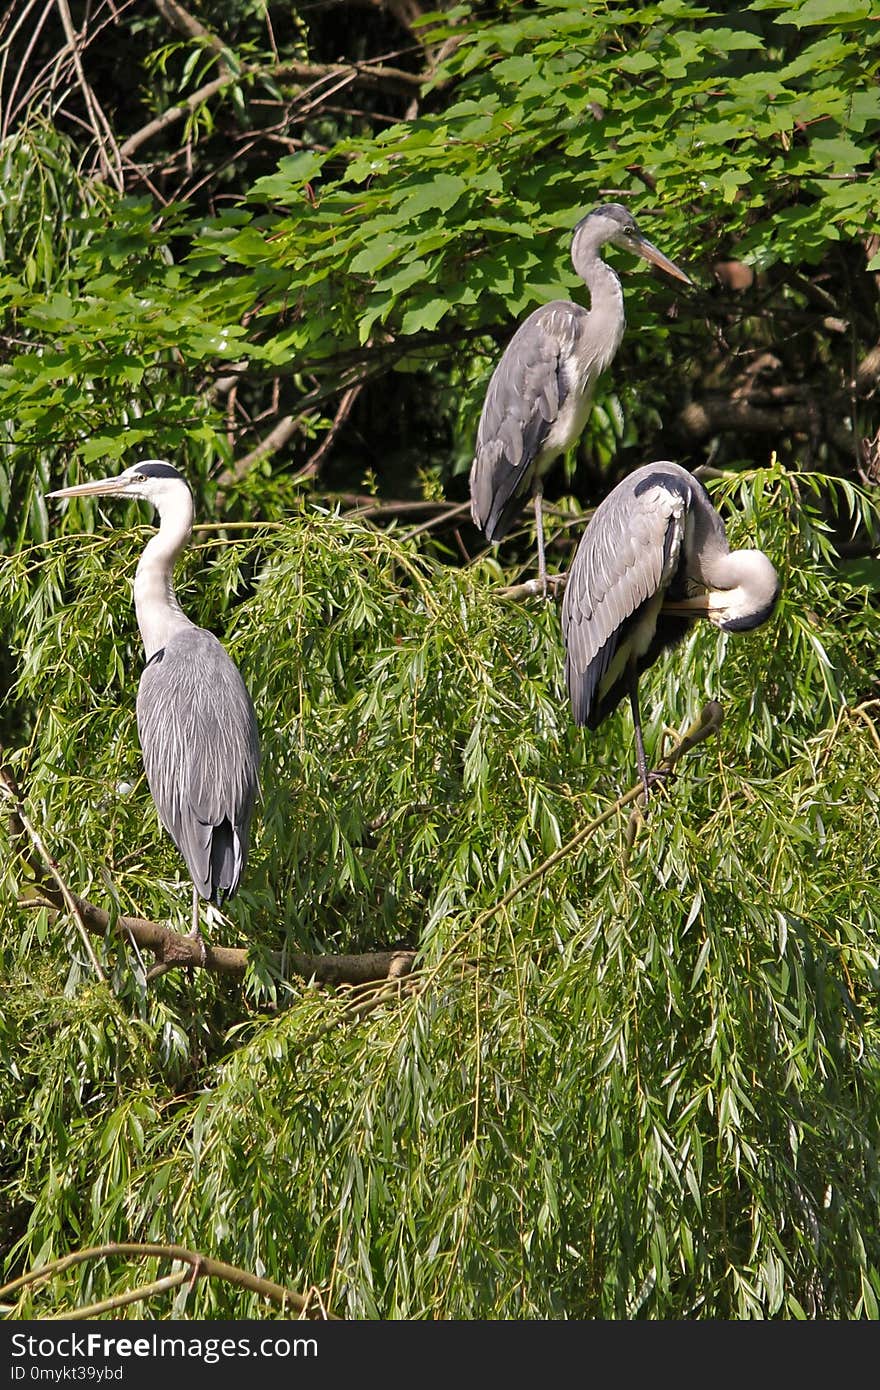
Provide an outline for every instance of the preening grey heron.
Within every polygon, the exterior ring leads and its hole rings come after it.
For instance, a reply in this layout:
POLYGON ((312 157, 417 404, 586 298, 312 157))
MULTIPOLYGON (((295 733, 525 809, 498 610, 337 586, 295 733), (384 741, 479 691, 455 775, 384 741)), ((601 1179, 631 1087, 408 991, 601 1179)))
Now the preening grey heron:
POLYGON ((539 580, 547 588, 542 512, 543 478, 553 462, 575 444, 586 424, 598 378, 610 364, 620 346, 625 326, 623 295, 619 277, 598 255, 603 245, 611 243, 647 260, 688 285, 691 278, 644 237, 630 212, 618 203, 600 205, 575 225, 570 253, 575 270, 590 290, 590 310, 566 300, 553 301, 534 310, 517 329, 490 379, 479 423, 470 477, 471 517, 491 543, 503 538, 521 513, 531 490, 536 518, 539 580))
POLYGON ((746 631, 757 627, 772 616, 780 591, 778 576, 769 558, 758 549, 730 550, 724 524, 702 484, 685 469, 673 462, 661 461, 644 465, 625 477, 600 503, 583 533, 568 576, 562 608, 562 627, 566 651, 565 674, 575 724, 595 729, 629 693, 634 723, 638 772, 648 798, 649 782, 638 705, 638 682, 641 672, 685 636, 693 619, 704 617, 725 631, 746 631))
POLYGON ((193 496, 183 476, 165 460, 146 460, 124 470, 119 476, 82 483, 47 494, 54 498, 108 496, 146 500, 157 510, 160 525, 140 556, 134 583, 134 603, 146 661, 140 680, 136 708, 138 729, 147 781, 161 822, 185 860, 193 883, 193 936, 199 936, 199 897, 221 904, 236 893, 247 861, 250 827, 259 785, 260 746, 254 707, 239 670, 215 635, 196 625, 181 610, 173 589, 173 565, 190 540, 193 517, 193 496))

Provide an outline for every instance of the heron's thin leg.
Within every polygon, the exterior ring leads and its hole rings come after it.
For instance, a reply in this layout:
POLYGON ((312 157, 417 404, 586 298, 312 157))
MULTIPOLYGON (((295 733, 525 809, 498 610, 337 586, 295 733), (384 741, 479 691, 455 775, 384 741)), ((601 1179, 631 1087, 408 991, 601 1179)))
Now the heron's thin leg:
POLYGON ((638 674, 635 662, 628 663, 628 683, 635 733, 637 768, 639 776, 643 784, 645 795, 646 810, 650 794, 649 787, 649 777, 641 727, 638 697, 638 674))
POLYGON ((194 883, 193 885, 192 910, 192 927, 190 933, 191 937, 200 937, 199 922, 199 893, 194 883))
POLYGON ((538 576, 542 589, 543 597, 547 597, 547 578, 546 569, 542 503, 543 485, 539 478, 535 483, 533 489, 533 495, 537 537, 538 559, 538 576))
POLYGON ((201 962, 204 967, 207 962, 207 953, 204 939, 200 931, 199 920, 200 915, 199 898, 199 893, 194 883, 193 885, 193 924, 189 935, 198 941, 201 957, 201 962))

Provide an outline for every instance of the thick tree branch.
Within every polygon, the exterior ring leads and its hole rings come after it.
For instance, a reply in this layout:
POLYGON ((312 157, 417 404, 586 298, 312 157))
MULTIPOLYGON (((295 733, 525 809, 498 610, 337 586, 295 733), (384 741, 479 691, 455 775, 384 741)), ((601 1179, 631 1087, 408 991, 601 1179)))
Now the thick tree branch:
MULTIPOLYGON (((244 976, 248 959, 248 948, 213 945, 188 935, 182 935, 163 924, 148 919, 119 914, 115 915, 71 891, 61 878, 39 835, 29 833, 30 825, 17 784, 9 768, 0 764, 0 791, 7 802, 11 840, 34 873, 37 894, 29 900, 33 906, 71 912, 81 932, 103 940, 111 929, 117 937, 133 941, 140 949, 151 952, 158 966, 204 968, 214 973, 238 977, 244 976)), ((405 977, 412 971, 417 952, 396 948, 356 954, 320 955, 287 951, 271 953, 270 959, 277 969, 326 986, 356 986, 405 977)))

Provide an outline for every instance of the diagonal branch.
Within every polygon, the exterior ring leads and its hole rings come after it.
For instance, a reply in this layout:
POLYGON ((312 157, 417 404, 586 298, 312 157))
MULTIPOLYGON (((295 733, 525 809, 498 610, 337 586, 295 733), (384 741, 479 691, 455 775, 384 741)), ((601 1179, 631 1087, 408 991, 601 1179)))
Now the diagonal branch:
POLYGON ((124 181, 121 158, 112 129, 104 114, 86 77, 80 52, 80 42, 74 28, 68 0, 57 0, 61 20, 87 110, 92 121, 92 130, 98 145, 106 172, 112 174, 118 191, 124 191, 124 181), (112 161, 107 152, 108 146, 115 157, 112 161))
POLYGON ((93 969, 101 982, 106 984, 106 979, 88 937, 78 901, 65 883, 57 863, 47 851, 39 834, 26 815, 11 773, 4 767, 0 766, 0 793, 12 806, 12 814, 21 830, 30 837, 42 864, 49 872, 55 884, 55 889, 76 925, 93 969))

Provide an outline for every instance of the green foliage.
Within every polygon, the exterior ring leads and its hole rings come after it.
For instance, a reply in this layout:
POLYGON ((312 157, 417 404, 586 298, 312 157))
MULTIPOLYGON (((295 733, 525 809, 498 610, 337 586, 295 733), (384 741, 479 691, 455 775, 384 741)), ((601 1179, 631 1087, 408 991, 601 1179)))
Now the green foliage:
MULTIPOLYGON (((37 242, 20 236, 0 278, 0 301, 15 332, 16 347, 0 371, 0 416, 17 422, 13 469, 32 474, 35 460, 123 458, 146 448, 198 460, 227 456, 229 446, 210 384, 226 362, 235 362, 257 398, 269 374, 290 380, 290 410, 315 391, 334 394, 348 373, 434 372, 436 410, 449 412, 447 393, 465 396, 448 425, 456 436, 452 458, 434 449, 432 465, 446 474, 467 465, 479 403, 502 337, 526 311, 549 297, 583 292, 567 256, 574 220, 608 193, 627 197, 654 239, 711 286, 710 257, 734 255, 778 279, 773 305, 780 329, 767 338, 766 315, 738 312, 718 324, 734 352, 780 344, 812 308, 820 337, 829 309, 850 320, 856 339, 872 344, 878 331, 875 290, 870 307, 838 260, 841 243, 860 240, 875 220, 880 109, 878 36, 837 4, 765 2, 729 13, 677 0, 591 9, 547 0, 498 24, 463 11, 431 21, 426 35, 432 44, 455 40, 428 87, 439 109, 282 158, 274 171, 246 180, 230 210, 209 216, 173 202, 158 215, 153 198, 102 197, 95 217, 93 185, 80 193, 57 148, 36 163, 43 174, 38 207, 64 185, 72 218, 87 220, 63 285, 46 294, 53 259, 44 216, 37 242), (803 276, 820 265, 835 287, 807 293, 803 276)), ((629 385, 623 406, 631 442, 646 452, 659 424, 646 391, 661 359, 667 366, 662 416, 692 391, 706 354, 705 314, 719 314, 706 297, 693 305, 645 279, 628 277, 628 335, 613 375, 629 385)), ((852 341, 816 345, 835 391, 851 376, 852 341)), ((20 160, 14 141, 7 157, 11 207, 34 185, 31 159, 20 160)), ((815 356, 794 339, 790 369, 796 380, 815 356)))
MULTIPOLYGON (((244 982, 197 971, 145 982, 146 961, 111 932, 95 945, 107 983, 98 982, 70 917, 42 907, 14 825, 0 823, 0 1249, 7 1275, 102 1240, 174 1242, 325 1296, 335 1310, 358 1318, 876 1318, 880 1296, 878 1044, 878 533, 871 456, 856 447, 878 431, 869 356, 880 335, 876 262, 879 37, 862 0, 753 0, 747 8, 666 0, 646 4, 457 6, 418 25, 427 67, 418 102, 373 83, 347 105, 291 77, 291 63, 337 61, 341 37, 321 38, 321 13, 228 0, 206 13, 216 35, 172 34, 152 8, 98 29, 100 71, 86 20, 80 54, 114 130, 97 132, 74 84, 60 95, 0 41, 0 121, 0 730, 29 821, 73 890, 101 906, 188 928, 190 891, 179 856, 159 827, 142 772, 133 710, 141 658, 129 587, 147 531, 136 507, 46 509, 47 490, 151 456, 171 456, 193 484, 201 524, 175 578, 185 611, 223 637, 254 694, 264 747, 263 791, 246 878, 229 911, 208 913, 211 942, 249 946, 244 982), (584 294, 568 260, 572 223, 593 204, 625 199, 651 239, 690 268, 699 287, 681 294, 610 253, 624 281, 628 329, 576 453, 556 475, 569 497, 547 499, 552 560, 564 568, 589 508, 626 467, 660 455, 706 465, 733 544, 764 548, 783 580, 777 615, 756 633, 726 636, 704 625, 642 681, 648 756, 655 760, 711 697, 726 711, 720 733, 687 756, 629 847, 628 807, 583 834, 635 781, 631 718, 624 707, 593 734, 571 727, 556 608, 500 596, 533 551, 530 524, 478 559, 474 531, 366 524, 334 492, 423 499, 461 496, 486 380, 516 321, 543 299, 584 294), (354 953, 395 944, 419 950, 417 976, 356 1016, 347 992, 308 985, 287 968, 292 952, 354 953), (772 431, 715 421, 698 438, 680 423, 687 404, 709 410, 714 400, 789 412, 772 431), (752 290, 721 291, 715 269, 727 257, 755 270, 752 290), (163 114, 167 121, 118 166, 112 155, 163 114), (288 416, 298 425, 275 452, 257 447, 288 416), (362 388, 353 414, 330 423, 348 386, 362 388)), ((167 1267, 124 1260, 77 1265, 14 1306, 38 1317, 126 1291, 167 1267)), ((257 1297, 203 1281, 129 1310, 135 1317, 265 1316, 257 1297)), ((352 23, 345 56, 360 63, 399 48, 372 7, 352 23)))
MULTIPOLYGON (((880 819, 876 702, 867 701, 876 645, 868 590, 839 583, 823 517, 830 481, 771 468, 719 487, 733 542, 760 543, 784 576, 779 614, 764 630, 727 639, 701 629, 643 682, 654 753, 669 722, 682 729, 711 694, 727 714, 718 738, 690 756, 625 854, 626 810, 537 878, 522 882, 635 779, 630 720, 623 709, 593 735, 572 728, 564 696, 557 612, 499 599, 494 563, 459 572, 420 553, 415 543, 305 505, 278 527, 200 530, 179 587, 188 611, 220 628, 254 691, 265 748, 264 795, 247 882, 230 916, 211 920, 212 939, 250 942, 253 960, 245 997, 210 977, 145 986, 133 951, 109 940, 101 948, 111 988, 93 983, 70 925, 27 907, 6 912, 3 947, 10 987, 3 1025, 17 1061, 5 1083, 7 1204, 27 1216, 14 1265, 108 1239, 175 1241, 304 1288, 317 1283, 339 1311, 358 1317, 874 1317, 878 1284, 877 932, 880 909, 874 862, 880 819), (395 940, 421 949, 418 987, 351 1023, 343 999, 280 979, 263 948, 359 950, 395 940)), ((42 692, 30 742, 9 760, 28 789, 28 806, 78 892, 186 927, 188 894, 174 848, 160 832, 139 769, 133 720, 137 639, 126 581, 143 539, 96 528, 23 551, 3 567, 2 605, 12 616, 22 702, 42 692)), ((60 1305, 108 1296, 133 1282, 126 1263, 74 1269, 55 1285, 60 1305)), ((260 1316, 253 1297, 206 1285, 174 1302, 177 1316, 260 1316)), ((9 839, 1 848, 8 903, 28 888, 9 839)), ((850 488, 844 500, 872 526, 878 518, 866 496, 850 488)), ((45 1292, 21 1310, 46 1311, 45 1292)))

